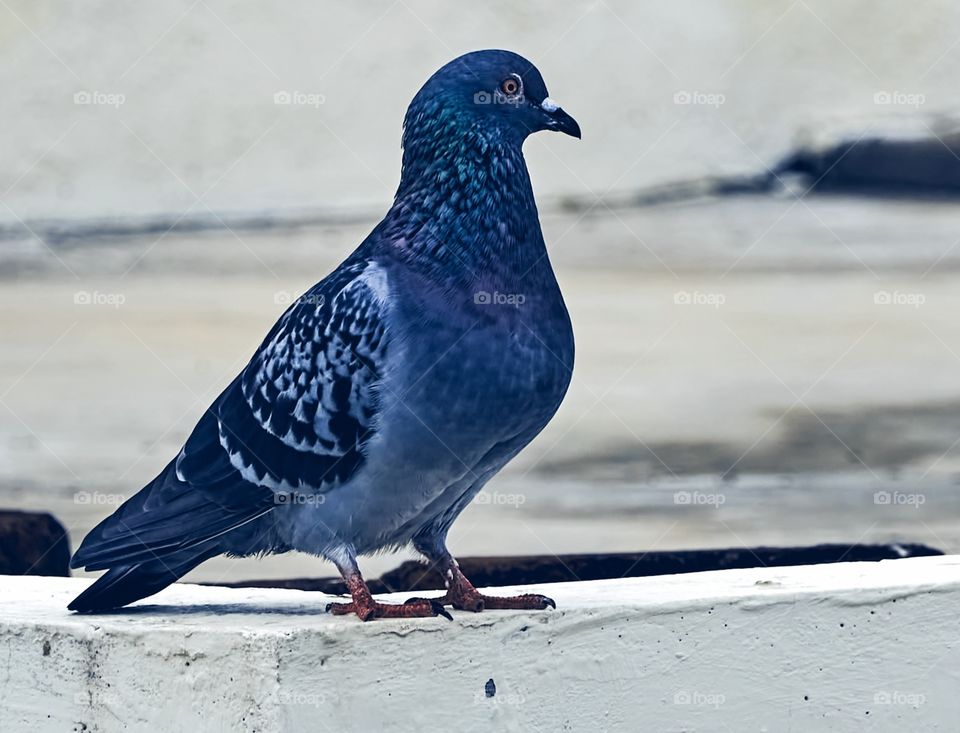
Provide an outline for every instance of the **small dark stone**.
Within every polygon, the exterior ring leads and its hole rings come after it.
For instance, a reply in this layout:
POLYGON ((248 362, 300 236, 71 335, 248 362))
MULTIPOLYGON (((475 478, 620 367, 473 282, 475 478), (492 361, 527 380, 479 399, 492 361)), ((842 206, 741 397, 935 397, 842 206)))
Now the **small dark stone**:
POLYGON ((484 690, 486 698, 491 698, 495 696, 496 692, 496 686, 494 681, 491 677, 485 684, 484 690))
POLYGON ((0 574, 15 575, 38 575, 68 577, 70 552, 67 531, 51 514, 14 511, 0 511, 0 574))
POLYGON ((49 640, 44 640, 42 647, 42 655, 45 657, 50 655, 51 649, 51 645, 49 640))

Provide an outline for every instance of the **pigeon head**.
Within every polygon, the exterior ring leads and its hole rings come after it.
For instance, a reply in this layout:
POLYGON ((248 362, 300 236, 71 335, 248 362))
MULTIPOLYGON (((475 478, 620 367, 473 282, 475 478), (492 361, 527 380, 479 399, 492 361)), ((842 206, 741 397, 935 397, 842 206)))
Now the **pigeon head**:
POLYGON ((453 60, 432 75, 413 98, 404 120, 402 173, 394 202, 383 229, 397 242, 402 243, 402 251, 436 264, 444 278, 471 277, 474 272, 528 272, 527 283, 537 276, 553 278, 545 254, 531 182, 521 148, 528 135, 543 130, 555 130, 580 138, 580 127, 548 94, 541 74, 527 59, 509 51, 489 50, 469 53, 453 60))
POLYGON ((531 62, 512 52, 501 50, 484 50, 466 54, 455 59, 438 70, 422 87, 410 105, 404 123, 404 148, 423 142, 429 144, 440 136, 458 138, 468 137, 475 140, 520 145, 529 134, 543 130, 554 130, 579 138, 581 133, 578 123, 549 97, 542 75, 531 62))

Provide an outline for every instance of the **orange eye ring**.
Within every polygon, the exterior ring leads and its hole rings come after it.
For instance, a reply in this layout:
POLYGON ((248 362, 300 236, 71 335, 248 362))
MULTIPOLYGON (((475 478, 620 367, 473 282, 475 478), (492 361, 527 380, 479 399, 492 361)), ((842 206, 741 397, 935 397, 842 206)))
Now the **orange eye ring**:
POLYGON ((515 75, 511 75, 502 81, 500 85, 500 91, 508 97, 514 97, 518 95, 522 92, 522 81, 515 75))

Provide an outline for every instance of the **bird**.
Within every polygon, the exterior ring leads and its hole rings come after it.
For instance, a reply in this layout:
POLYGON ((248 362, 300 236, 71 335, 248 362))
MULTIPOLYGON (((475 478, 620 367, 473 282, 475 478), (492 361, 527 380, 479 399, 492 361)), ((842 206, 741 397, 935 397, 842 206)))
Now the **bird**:
POLYGON ((118 608, 158 592, 213 556, 260 556, 297 550, 332 561, 342 576, 351 600, 331 603, 324 610, 361 619, 451 616, 445 607, 466 611, 556 608, 555 601, 538 593, 507 597, 481 594, 462 573, 446 542, 450 527, 485 484, 539 434, 558 410, 572 378, 575 346, 571 321, 551 265, 522 148, 529 134, 554 130, 581 139, 580 125, 549 96, 542 75, 530 61, 509 50, 480 50, 461 55, 434 72, 414 96, 403 119, 401 178, 390 210, 350 256, 285 310, 243 369, 203 414, 176 457, 149 483, 89 532, 72 558, 71 567, 107 571, 68 605, 69 610, 89 613, 118 608), (445 595, 389 604, 374 599, 359 569, 358 556, 412 547, 444 574, 445 595))

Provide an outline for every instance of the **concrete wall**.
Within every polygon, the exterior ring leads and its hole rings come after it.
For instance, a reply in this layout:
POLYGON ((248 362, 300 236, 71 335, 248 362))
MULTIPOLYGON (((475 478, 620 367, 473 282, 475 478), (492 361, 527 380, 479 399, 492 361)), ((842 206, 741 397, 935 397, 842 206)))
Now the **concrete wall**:
POLYGON ((398 177, 400 125, 409 98, 432 71, 459 53, 482 47, 508 47, 529 56, 542 69, 552 93, 582 122, 583 142, 542 135, 527 145, 537 189, 544 195, 600 193, 712 173, 752 171, 782 154, 802 130, 818 131, 839 124, 857 131, 891 118, 919 118, 930 124, 956 107, 954 73, 959 56, 960 8, 947 0, 930 0, 905 12, 898 0, 835 2, 824 0, 754 2, 750 0, 568 3, 532 2, 447 3, 436 0, 331 4, 300 0, 280 4, 182 0, 156 4, 117 2, 58 3, 11 0, 0 8, 0 81, 4 127, 0 143, 2 205, 0 223, 50 218, 199 214, 302 209, 357 207, 378 212, 390 201, 398 177), (275 93, 302 92, 304 104, 275 105, 275 93))
POLYGON ((869 563, 749 570, 543 586, 558 603, 557 612, 456 613, 452 623, 441 618, 363 623, 322 613, 327 597, 294 591, 221 589, 178 585, 127 611, 96 617, 69 616, 63 606, 88 580, 6 577, 0 579, 0 637, 5 654, 0 687, 0 717, 4 731, 356 731, 365 730, 562 731, 890 731, 954 731, 960 710, 957 685, 960 668, 956 614, 960 596, 960 556, 869 563))

